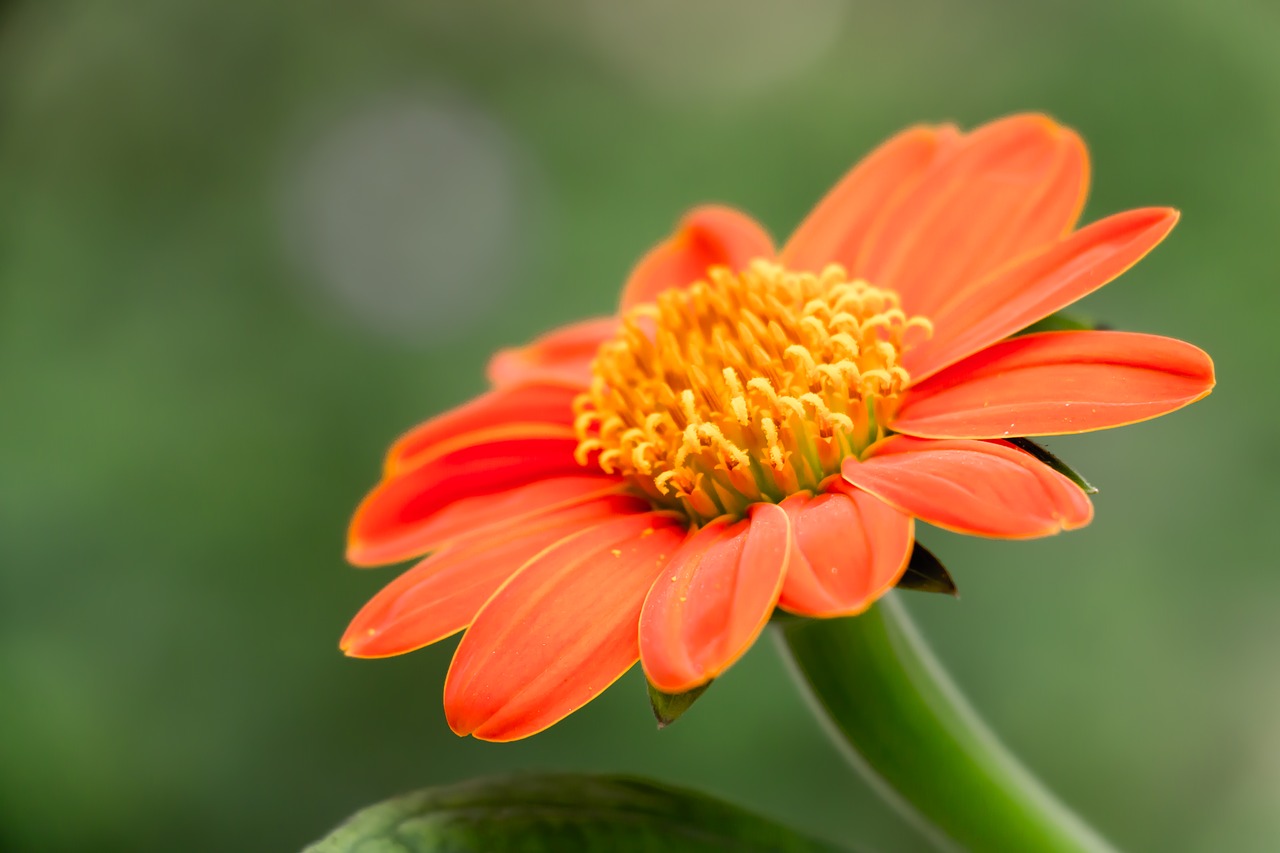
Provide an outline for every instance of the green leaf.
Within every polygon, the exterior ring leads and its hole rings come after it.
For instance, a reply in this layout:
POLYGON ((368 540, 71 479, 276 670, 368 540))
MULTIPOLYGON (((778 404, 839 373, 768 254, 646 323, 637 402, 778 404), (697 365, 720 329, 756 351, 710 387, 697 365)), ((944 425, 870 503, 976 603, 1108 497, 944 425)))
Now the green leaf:
POLYGON ((707 683, 690 691, 679 694, 670 694, 663 692, 650 683, 646 681, 651 707, 660 729, 664 728, 679 719, 707 689, 712 682, 707 683))
POLYGON ((1094 330, 1104 328, 1100 324, 1072 315, 1060 313, 1054 313, 1024 328, 1014 335, 1018 336, 1040 332, 1094 330))
POLYGON ((1070 479, 1075 483, 1087 494, 1097 494, 1099 490, 1090 483, 1078 472, 1044 447, 1029 439, 1020 437, 1007 439, 1008 441, 1034 456, 1042 462, 1070 479))
POLYGON ((809 839, 771 821, 701 794, 625 777, 556 774, 478 780, 415 792, 363 809, 326 837, 306 849, 305 853, 571 853, 594 851, 617 853, 664 853, 668 851, 712 851, 757 853, 829 853, 847 849, 809 839))
POLYGON ((917 541, 914 546, 907 569, 896 585, 897 588, 909 589, 917 591, 946 594, 958 598, 958 589, 946 568, 936 556, 917 541))

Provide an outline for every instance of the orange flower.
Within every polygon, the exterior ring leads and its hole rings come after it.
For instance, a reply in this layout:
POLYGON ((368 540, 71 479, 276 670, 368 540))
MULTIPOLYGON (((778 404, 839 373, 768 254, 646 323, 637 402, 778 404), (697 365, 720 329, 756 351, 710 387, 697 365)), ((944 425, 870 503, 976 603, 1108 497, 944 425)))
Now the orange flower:
POLYGON ((619 315, 571 325, 492 359, 492 391, 407 433, 390 449, 381 483, 363 501, 351 525, 348 558, 357 565, 380 565, 428 555, 376 595, 355 617, 340 645, 352 657, 406 653, 465 629, 444 687, 445 711, 453 731, 501 742, 544 730, 597 695, 639 660, 654 687, 674 695, 705 685, 745 653, 777 607, 805 617, 859 614, 898 582, 913 549, 915 518, 962 533, 1003 538, 1039 537, 1088 524, 1091 501, 1074 483, 1004 438, 1084 432, 1128 424, 1170 412, 1207 395, 1215 382, 1209 356, 1186 342, 1104 330, 1014 334, 1118 277, 1166 236, 1178 215, 1165 207, 1127 211, 1074 231, 1088 185, 1088 155, 1078 135, 1042 116, 1022 114, 962 134, 950 126, 910 128, 882 145, 838 183, 779 252, 753 219, 722 206, 694 209, 672 237, 641 259, 623 290, 619 315))

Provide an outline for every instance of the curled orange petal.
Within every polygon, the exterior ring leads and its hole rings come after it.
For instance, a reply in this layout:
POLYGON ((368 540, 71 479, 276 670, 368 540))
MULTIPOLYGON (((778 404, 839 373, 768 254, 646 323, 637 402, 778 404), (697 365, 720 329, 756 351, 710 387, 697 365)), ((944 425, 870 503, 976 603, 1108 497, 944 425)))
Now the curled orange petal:
POLYGON ((720 266, 739 271, 756 258, 772 258, 774 254, 773 242, 766 231, 749 216, 728 207, 710 205, 694 209, 681 220, 674 234, 643 257, 632 272, 622 292, 620 310, 624 311, 638 304, 654 301, 661 291, 674 287, 684 287, 696 281, 706 279, 708 268, 720 266))
POLYGON ((1083 526, 1092 519, 1093 507, 1085 493, 1072 481, 1005 441, 929 440, 896 435, 873 446, 865 462, 850 456, 841 468, 847 482, 928 523, 964 534, 1013 539, 1040 537, 1083 526))
POLYGON ((505 426, 514 432, 538 428, 532 425, 571 425, 573 420, 572 402, 579 392, 575 389, 560 385, 530 384, 491 391, 417 426, 396 440, 388 452, 384 465, 384 476, 391 476, 449 451, 453 447, 468 443, 466 435, 505 426))
POLYGON ((835 185, 795 231, 780 253, 780 261, 789 268, 819 272, 829 264, 838 263, 856 274, 856 267, 871 239, 904 198, 917 186, 930 169, 947 156, 961 137, 952 125, 937 127, 919 126, 903 131, 885 142, 864 158, 835 185))
POLYGON ((910 388, 891 426, 894 431, 920 437, 985 439, 1015 436, 1071 434, 1125 425, 1160 416, 1205 397, 1214 385, 1214 368, 1209 356, 1189 343, 1159 336, 1131 333, 1095 331, 1070 331, 1027 335, 997 343, 910 388))
POLYGON ((630 668, 638 658, 637 624, 646 593, 684 537, 684 525, 667 514, 649 512, 618 518, 578 531, 547 548, 523 566, 486 602, 459 644, 445 683, 444 702, 447 720, 455 733, 492 741, 512 741, 537 733, 589 702, 630 668))
POLYGON ((545 548, 583 528, 620 516, 649 511, 646 501, 622 495, 612 495, 504 524, 501 536, 474 534, 419 562, 381 590, 357 613, 340 641, 340 648, 351 657, 372 658, 403 654, 444 638, 468 626, 478 611, 504 581, 545 548))
POLYGON ((649 681, 661 691, 673 694, 684 693, 712 680, 746 652, 766 624, 779 595, 791 550, 791 530, 787 513, 772 503, 752 506, 749 517, 735 523, 717 521, 707 524, 685 542, 649 592, 640 621, 640 654, 649 681))
POLYGON ((780 505, 790 516, 795 545, 778 604, 784 609, 803 616, 818 617, 849 616, 863 611, 896 584, 910 560, 913 541, 913 518, 866 492, 847 487, 816 496, 801 493, 785 499, 780 505))
POLYGON ((614 334, 618 322, 613 316, 577 322, 549 332, 526 346, 501 350, 490 360, 487 373, 490 381, 495 387, 501 388, 526 383, 559 384, 578 390, 584 389, 590 382, 590 365, 602 343, 614 334))
POLYGON ((1164 239, 1179 218, 1176 211, 1166 208, 1149 208, 1117 214, 1094 223, 1034 253, 1011 266, 956 292, 932 314, 933 336, 904 354, 904 364, 916 382, 1084 297, 1121 275, 1164 239))
POLYGON ((500 431, 496 437, 485 430, 475 434, 475 441, 461 445, 407 471, 384 480, 369 493, 357 509, 348 532, 347 560, 358 565, 380 565, 403 561, 424 554, 431 538, 426 525, 435 515, 456 502, 473 497, 498 494, 531 483, 552 478, 588 473, 573 457, 578 442, 570 428, 561 428, 554 434, 519 435, 500 431))

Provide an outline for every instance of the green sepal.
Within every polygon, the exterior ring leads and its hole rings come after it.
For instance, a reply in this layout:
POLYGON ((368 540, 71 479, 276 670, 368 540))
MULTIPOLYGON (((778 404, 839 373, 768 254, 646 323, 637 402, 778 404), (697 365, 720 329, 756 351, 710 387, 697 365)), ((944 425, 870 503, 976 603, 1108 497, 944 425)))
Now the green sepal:
POLYGON ((669 694, 662 691, 646 680, 647 689, 651 707, 659 729, 664 728, 679 719, 710 686, 712 682, 708 682, 690 691, 678 694, 669 694))
POLYGON ((1051 468, 1067 477, 1075 483, 1087 494, 1097 494, 1098 490, 1078 472, 1044 447, 1027 438, 1020 437, 1007 439, 1011 443, 1026 451, 1051 468))
POLYGON ((897 583, 896 588, 949 595, 955 598, 959 597, 956 584, 943 564, 934 554, 918 542, 915 542, 907 569, 897 583))
POLYGON ((633 778, 566 774, 553 774, 477 780, 407 794, 363 809, 321 840, 306 848, 305 853, 455 853, 459 851, 566 853, 666 851, 746 851, 750 853, 835 853, 843 849, 809 838, 748 811, 696 792, 672 788, 633 778))
POLYGON ((1041 332, 1097 330, 1103 328, 1103 325, 1074 315, 1059 312, 1050 315, 1016 332, 1014 337, 1041 332))

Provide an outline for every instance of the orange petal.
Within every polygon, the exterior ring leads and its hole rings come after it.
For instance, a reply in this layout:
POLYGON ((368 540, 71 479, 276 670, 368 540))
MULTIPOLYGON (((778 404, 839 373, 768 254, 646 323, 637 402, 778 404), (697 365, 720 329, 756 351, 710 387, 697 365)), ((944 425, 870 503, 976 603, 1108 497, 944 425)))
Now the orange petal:
POLYGON ((490 383, 499 388, 526 383, 560 384, 575 389, 584 389, 589 385, 591 377, 590 366, 601 344, 612 337, 617 327, 617 320, 613 316, 582 321, 549 332, 523 347, 500 350, 489 362, 487 373, 490 383))
POLYGON ((791 612, 810 617, 848 616, 862 612, 896 584, 911 558, 914 519, 867 492, 837 485, 838 490, 814 497, 801 493, 785 499, 780 505, 790 516, 795 542, 778 605, 791 612))
POLYGON ((926 438, 990 438, 1078 433, 1130 424, 1171 412, 1207 395, 1214 385, 1213 363, 1205 352, 1185 342, 1159 336, 1116 332, 1070 331, 1027 335, 997 343, 910 388, 892 426, 893 431, 926 438))
POLYGON ((929 523, 961 533, 1002 538, 1035 538, 1086 525, 1092 518, 1092 505, 1081 489, 1065 477, 1009 443, 962 440, 927 440, 898 435, 873 445, 871 457, 861 462, 852 456, 845 460, 841 473, 846 481, 929 523))
POLYGON ((685 535, 683 521, 658 513, 643 513, 609 521, 561 540, 527 563, 485 604, 459 644, 445 684, 444 701, 447 720, 456 733, 493 741, 509 741, 535 734, 587 703, 629 669, 638 658, 637 624, 645 594, 685 535))
POLYGON ((1177 211, 1165 208, 1148 208, 1121 213, 1092 224, 1051 245, 1007 269, 958 292, 930 316, 934 330, 932 337, 904 353, 904 364, 916 382, 1066 306, 1106 284, 1134 265, 1166 236, 1178 219, 1177 211))
POLYGON ((917 126, 902 132, 883 143, 861 161, 835 185, 795 231, 780 254, 782 264, 791 269, 819 272, 830 263, 839 263, 852 271, 866 244, 867 239, 937 161, 953 148, 960 137, 952 125, 935 127, 917 126))
POLYGON ((712 521, 687 540, 649 591, 640 620, 640 654, 647 677, 657 689, 674 694, 686 692, 715 678, 745 653, 765 626, 778 599, 791 550, 791 532, 787 513, 773 503, 752 506, 749 518, 735 523, 712 521))
POLYGON ((420 555, 427 550, 424 523, 458 500, 501 493, 529 483, 549 478, 584 474, 590 472, 573 459, 578 440, 571 434, 557 436, 501 437, 490 441, 487 432, 476 433, 477 443, 463 445, 379 483, 365 498, 356 511, 349 528, 347 558, 356 565, 378 565, 397 562, 420 555))
POLYGON ((649 504, 638 498, 614 495, 503 524, 502 535, 472 535, 418 563, 384 588, 358 612, 339 644, 349 656, 367 658, 402 654, 441 640, 469 625, 481 607, 507 578, 541 551, 573 533, 619 516, 647 512, 649 504))
POLYGON ((736 271, 745 268, 750 261, 759 258, 770 259, 775 255, 772 240, 765 230, 750 217, 731 208, 720 206, 703 206, 693 210, 681 220, 674 235, 648 252, 633 270, 622 292, 620 310, 624 311, 638 304, 655 301, 658 294, 669 288, 682 287, 706 278, 707 269, 714 266, 724 266, 736 271))
POLYGON ((442 455, 460 444, 471 443, 464 436, 477 430, 503 426, 511 427, 513 432, 537 430, 534 424, 572 425, 573 419, 572 402, 579 392, 575 389, 557 385, 533 384, 491 391, 413 428, 393 444, 385 461, 384 476, 391 476, 435 456, 442 455))
POLYGON ((1017 115, 982 126, 964 137, 954 154, 938 164, 884 221, 856 266, 856 274, 874 285, 896 289, 909 313, 930 315, 953 291, 1039 246, 1054 241, 1070 230, 1080 213, 1088 185, 1088 156, 1079 136, 1043 115, 1017 115))
POLYGON ((414 530, 411 543, 422 553, 443 548, 472 537, 502 535, 510 526, 522 523, 581 504, 623 492, 626 488, 625 478, 599 475, 580 475, 555 477, 534 482, 499 493, 461 499, 433 515, 414 530))

